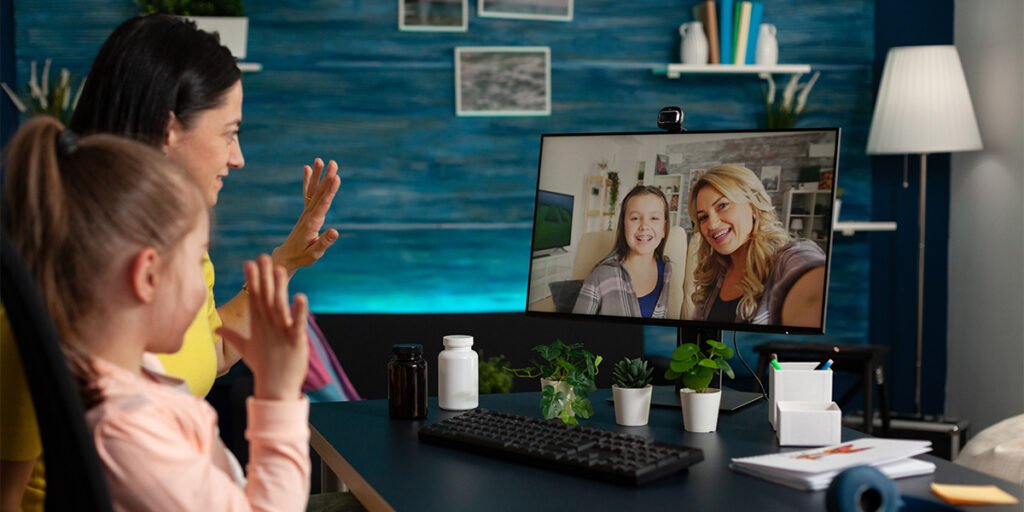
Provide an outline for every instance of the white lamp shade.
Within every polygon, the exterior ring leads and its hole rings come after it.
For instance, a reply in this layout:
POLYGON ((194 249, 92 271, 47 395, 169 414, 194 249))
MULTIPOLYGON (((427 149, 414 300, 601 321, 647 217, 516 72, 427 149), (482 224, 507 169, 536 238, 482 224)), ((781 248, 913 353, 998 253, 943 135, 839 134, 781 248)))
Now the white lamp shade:
POLYGON ((891 48, 887 56, 875 106, 867 146, 867 154, 939 153, 982 149, 982 144, 964 73, 955 46, 920 46, 891 48))

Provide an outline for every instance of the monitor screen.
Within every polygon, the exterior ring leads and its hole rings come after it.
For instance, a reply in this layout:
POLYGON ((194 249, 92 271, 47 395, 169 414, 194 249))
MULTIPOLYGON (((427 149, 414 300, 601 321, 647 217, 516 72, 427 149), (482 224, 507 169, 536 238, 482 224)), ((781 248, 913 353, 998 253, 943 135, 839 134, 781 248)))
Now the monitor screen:
POLYGON ((749 331, 824 334, 840 132, 838 128, 751 131, 552 134, 542 135, 535 216, 526 310, 530 314, 749 331))
POLYGON ((538 190, 535 212, 533 236, 533 251, 541 251, 549 249, 562 248, 570 245, 573 228, 573 213, 574 197, 569 194, 564 194, 543 190, 538 190))

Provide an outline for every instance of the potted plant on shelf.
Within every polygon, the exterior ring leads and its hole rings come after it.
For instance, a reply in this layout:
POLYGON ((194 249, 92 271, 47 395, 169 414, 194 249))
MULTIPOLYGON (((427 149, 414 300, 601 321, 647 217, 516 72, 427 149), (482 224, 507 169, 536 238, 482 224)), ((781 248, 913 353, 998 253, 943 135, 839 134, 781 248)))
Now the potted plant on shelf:
POLYGON ((670 364, 665 376, 668 380, 681 381, 683 387, 679 392, 685 431, 706 433, 716 431, 722 389, 709 387, 715 374, 719 374, 719 386, 721 386, 721 373, 733 379, 735 374, 727 361, 733 356, 733 350, 719 341, 707 340, 705 353, 697 344, 690 343, 682 344, 674 350, 670 364))
POLYGON ((222 44, 228 48, 236 59, 245 59, 247 50, 248 19, 245 15, 245 10, 242 0, 136 0, 142 14, 166 14, 184 17, 195 22, 199 29, 218 34, 222 44))
POLYGON ((565 424, 578 424, 577 417, 585 419, 593 416, 593 407, 588 394, 596 389, 595 380, 602 357, 585 350, 582 343, 566 344, 559 339, 548 345, 540 345, 532 348, 543 358, 542 362, 532 361, 530 366, 517 369, 505 368, 517 377, 541 379, 542 396, 540 404, 542 413, 545 419, 560 418, 565 424))
POLYGON ((640 358, 631 359, 627 357, 618 362, 612 371, 615 383, 612 387, 613 394, 616 423, 623 426, 642 426, 648 423, 652 392, 653 369, 648 367, 648 363, 640 358))

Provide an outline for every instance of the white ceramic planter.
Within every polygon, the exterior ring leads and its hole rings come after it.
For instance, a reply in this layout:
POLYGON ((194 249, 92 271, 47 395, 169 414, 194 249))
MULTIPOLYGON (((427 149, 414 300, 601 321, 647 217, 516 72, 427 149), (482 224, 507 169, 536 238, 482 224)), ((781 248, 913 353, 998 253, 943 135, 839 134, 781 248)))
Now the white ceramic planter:
POLYGON ((691 389, 685 388, 680 390, 680 398, 684 427, 686 431, 698 433, 707 433, 714 432, 717 428, 717 423, 721 398, 721 389, 709 388, 703 393, 698 393, 691 389))
POLYGON ((247 47, 248 17, 218 17, 192 16, 186 18, 195 22, 198 28, 205 31, 219 34, 220 42, 229 49, 236 59, 242 59, 246 58, 247 47))
POLYGON ((566 407, 568 410, 570 415, 574 415, 571 405, 574 395, 573 391, 570 385, 563 381, 554 381, 545 379, 541 379, 541 388, 542 392, 546 386, 551 385, 555 387, 555 390, 564 393, 567 397, 567 403, 566 407))
POLYGON ((643 388, 621 388, 616 385, 612 386, 616 424, 623 426, 643 426, 648 424, 653 387, 649 384, 643 388))

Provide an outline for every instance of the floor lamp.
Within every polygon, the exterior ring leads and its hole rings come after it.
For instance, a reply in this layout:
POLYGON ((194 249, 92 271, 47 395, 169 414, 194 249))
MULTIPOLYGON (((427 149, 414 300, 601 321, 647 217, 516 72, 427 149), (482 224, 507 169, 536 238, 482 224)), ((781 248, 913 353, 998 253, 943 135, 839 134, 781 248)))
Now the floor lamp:
POLYGON ((867 154, 920 154, 919 231, 917 292, 917 324, 914 415, 921 416, 924 273, 925 252, 926 168, 927 154, 979 150, 983 148, 964 74, 956 48, 950 45, 901 47, 891 48, 887 56, 872 119, 867 146, 867 154))

